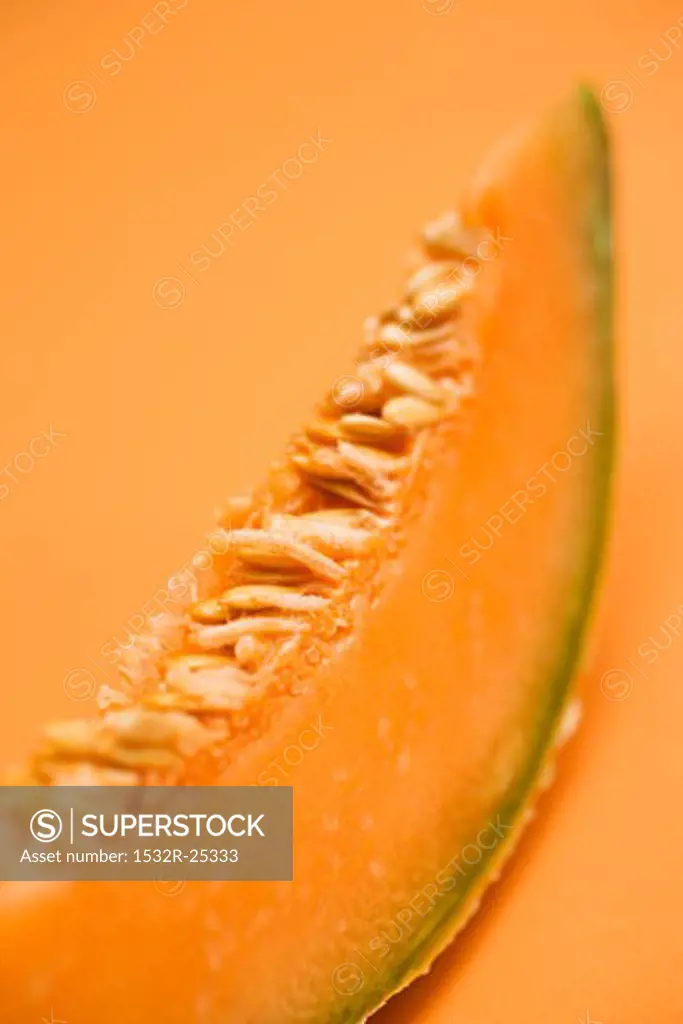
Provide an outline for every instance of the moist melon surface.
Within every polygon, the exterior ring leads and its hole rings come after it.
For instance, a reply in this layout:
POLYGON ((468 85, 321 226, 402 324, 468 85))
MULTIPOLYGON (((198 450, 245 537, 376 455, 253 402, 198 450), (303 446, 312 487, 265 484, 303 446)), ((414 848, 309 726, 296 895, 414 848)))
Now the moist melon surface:
POLYGON ((254 494, 228 501, 196 572, 169 581, 167 610, 122 658, 121 687, 102 693, 99 718, 52 724, 29 764, 11 779, 36 784, 148 784, 293 785, 295 813, 295 880, 291 883, 189 883, 171 900, 145 883, 7 884, 0 889, 0 993, 11 1022, 38 1020, 48 1004, 60 1005, 69 1024, 164 1021, 251 1024, 360 1021, 432 961, 473 912, 481 892, 512 848, 538 791, 549 779, 549 757, 571 722, 570 689, 588 616, 604 533, 612 450, 610 225, 606 141, 597 106, 583 90, 510 142, 475 180, 459 209, 427 227, 403 294, 394 308, 367 320, 357 363, 337 381, 254 494))

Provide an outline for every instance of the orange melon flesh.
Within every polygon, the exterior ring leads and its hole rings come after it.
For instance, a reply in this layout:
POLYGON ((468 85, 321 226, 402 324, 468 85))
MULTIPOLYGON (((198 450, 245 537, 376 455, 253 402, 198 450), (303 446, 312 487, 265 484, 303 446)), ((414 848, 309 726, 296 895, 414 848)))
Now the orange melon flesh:
POLYGON ((460 206, 466 223, 501 240, 494 258, 482 258, 465 329, 475 331, 482 353, 475 398, 467 414, 431 431, 412 486, 404 541, 398 559, 346 646, 314 673, 314 683, 284 704, 262 735, 241 747, 237 758, 215 782, 223 784, 292 784, 295 809, 295 879, 293 883, 190 883, 170 898, 148 883, 5 885, 0 888, 0 988, 3 1019, 19 1024, 53 1013, 71 1024, 152 1024, 271 1024, 360 1021, 429 964, 467 919, 516 838, 541 785, 558 736, 588 616, 604 533, 612 448, 609 221, 606 142, 597 104, 582 90, 495 156, 460 206))

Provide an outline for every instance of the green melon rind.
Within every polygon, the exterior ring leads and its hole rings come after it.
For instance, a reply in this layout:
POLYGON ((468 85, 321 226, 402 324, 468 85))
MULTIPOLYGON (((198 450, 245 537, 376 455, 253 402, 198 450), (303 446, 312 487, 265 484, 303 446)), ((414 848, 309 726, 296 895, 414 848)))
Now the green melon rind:
POLYGON ((361 990, 357 999, 347 998, 329 1008, 324 1024, 361 1024, 387 1000, 419 976, 428 972, 433 962, 475 914, 485 888, 496 878, 519 840, 538 796, 548 783, 547 769, 563 736, 562 719, 572 697, 572 686, 590 622, 602 564, 609 518, 615 436, 615 406, 612 369, 613 278, 609 141, 599 102, 590 88, 580 87, 574 97, 551 115, 562 125, 564 119, 573 125, 578 121, 585 135, 585 157, 589 165, 585 190, 586 271, 596 286, 596 368, 600 388, 595 410, 591 409, 604 439, 595 451, 593 492, 591 498, 593 514, 585 548, 583 577, 567 624, 552 684, 547 688, 548 698, 544 716, 519 784, 499 808, 501 819, 514 823, 509 836, 483 859, 468 888, 460 891, 452 902, 444 901, 443 911, 406 951, 398 968, 382 977, 382 989, 361 990))

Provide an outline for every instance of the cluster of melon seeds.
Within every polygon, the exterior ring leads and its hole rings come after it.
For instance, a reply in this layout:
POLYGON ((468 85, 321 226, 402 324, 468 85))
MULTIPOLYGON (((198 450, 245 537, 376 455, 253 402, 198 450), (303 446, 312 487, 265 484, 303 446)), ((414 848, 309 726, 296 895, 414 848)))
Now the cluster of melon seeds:
POLYGON ((127 657, 126 688, 104 692, 100 717, 51 725, 31 766, 30 779, 42 783, 68 784, 178 781, 188 758, 220 744, 236 730, 235 722, 278 681, 278 664, 299 645, 315 660, 322 638, 327 646, 352 626, 353 597, 364 561, 380 556, 401 509, 401 499, 419 455, 420 441, 431 427, 455 413, 473 389, 473 351, 458 334, 458 319, 474 278, 463 266, 475 244, 453 213, 428 226, 423 235, 420 265, 408 281, 402 306, 367 321, 360 359, 353 373, 339 379, 306 428, 291 441, 282 461, 273 467, 266 485, 251 497, 230 499, 218 523, 225 555, 207 593, 158 618, 153 628, 138 640, 127 657))

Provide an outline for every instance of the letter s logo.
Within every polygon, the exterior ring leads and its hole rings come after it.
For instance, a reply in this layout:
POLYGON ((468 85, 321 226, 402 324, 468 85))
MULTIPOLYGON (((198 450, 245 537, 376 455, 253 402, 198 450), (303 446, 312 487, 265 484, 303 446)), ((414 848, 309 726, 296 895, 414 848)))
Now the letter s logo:
POLYGON ((34 814, 31 819, 30 826, 30 830, 34 838, 40 842, 44 843, 53 842, 60 836, 63 826, 60 816, 55 811, 48 809, 42 809, 34 814))

